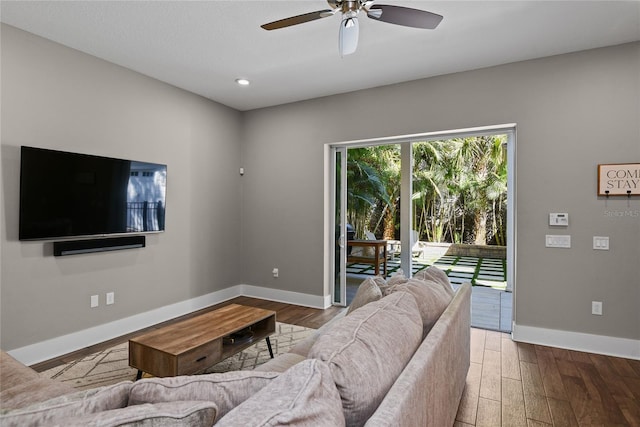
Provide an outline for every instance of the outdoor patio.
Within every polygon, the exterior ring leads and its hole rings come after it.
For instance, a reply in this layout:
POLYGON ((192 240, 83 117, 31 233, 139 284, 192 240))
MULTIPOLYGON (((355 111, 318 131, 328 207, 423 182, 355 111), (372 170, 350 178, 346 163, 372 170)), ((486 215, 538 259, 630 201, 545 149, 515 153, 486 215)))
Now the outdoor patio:
MULTIPOLYGON (((471 282, 473 286, 472 293, 472 326, 480 328, 507 332, 511 332, 512 306, 512 292, 506 292, 506 263, 504 259, 446 255, 447 247, 426 246, 419 258, 413 258, 412 270, 414 274, 433 265, 446 272, 452 284, 456 287, 465 282, 471 282)), ((360 283, 365 279, 374 275, 374 266, 369 264, 351 263, 347 265, 347 303, 351 302, 360 283)), ((395 274, 400 268, 400 261, 397 257, 387 262, 388 276, 395 274)))

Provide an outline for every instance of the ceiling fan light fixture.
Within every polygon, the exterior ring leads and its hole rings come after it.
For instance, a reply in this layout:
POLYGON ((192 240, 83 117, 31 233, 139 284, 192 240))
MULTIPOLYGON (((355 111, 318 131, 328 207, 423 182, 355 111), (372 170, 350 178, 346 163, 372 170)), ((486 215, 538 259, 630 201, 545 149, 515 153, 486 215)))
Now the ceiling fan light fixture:
POLYGON ((345 17, 341 23, 339 37, 339 51, 341 56, 343 57, 347 55, 353 54, 356 50, 358 43, 359 29, 359 25, 357 17, 345 17))
POLYGON ((425 29, 435 29, 443 18, 442 16, 428 11, 395 5, 373 4, 375 0, 327 0, 330 9, 320 10, 290 17, 265 24, 260 26, 268 31, 292 26, 332 16, 340 12, 342 16, 339 35, 339 52, 342 57, 353 53, 357 50, 359 30, 358 14, 362 12, 369 18, 382 22, 409 27, 425 29))
POLYGON ((248 79, 244 78, 238 78, 234 81, 240 86, 246 86, 250 85, 250 81, 248 79))

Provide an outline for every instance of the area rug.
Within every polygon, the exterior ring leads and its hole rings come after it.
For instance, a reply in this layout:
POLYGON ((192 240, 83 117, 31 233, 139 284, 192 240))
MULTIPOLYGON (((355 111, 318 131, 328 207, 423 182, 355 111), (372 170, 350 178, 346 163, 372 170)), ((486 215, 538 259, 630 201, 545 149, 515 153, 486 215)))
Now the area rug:
MULTIPOLYGON (((93 388, 108 385, 127 380, 135 380, 138 371, 128 365, 128 342, 127 342, 45 371, 41 374, 59 381, 66 383, 79 390, 93 388)), ((270 359, 265 339, 259 342, 237 354, 222 361, 206 370, 205 373, 224 372, 235 370, 250 370, 270 359)), ((293 346, 314 332, 316 330, 295 325, 276 322, 276 332, 270 338, 274 356, 288 352, 293 346)))

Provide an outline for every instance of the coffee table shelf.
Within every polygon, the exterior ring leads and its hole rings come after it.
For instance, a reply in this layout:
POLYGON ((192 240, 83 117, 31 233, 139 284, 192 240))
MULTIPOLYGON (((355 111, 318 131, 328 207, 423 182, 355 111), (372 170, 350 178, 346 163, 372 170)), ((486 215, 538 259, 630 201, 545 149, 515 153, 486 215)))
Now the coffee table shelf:
POLYGON ((129 340, 129 365, 139 370, 139 378, 143 371, 158 377, 195 374, 241 351, 262 339, 266 339, 272 357, 269 336, 275 332, 276 312, 253 307, 231 304, 219 309, 170 325, 152 331, 129 340), (250 329, 253 335, 251 339, 232 344, 225 341, 225 337, 250 329))
POLYGON ((224 336, 222 340, 222 356, 220 360, 223 360, 249 347, 259 341, 268 337, 275 332, 275 315, 270 316, 253 324, 247 328, 244 328, 237 331, 234 331, 224 336), (249 340, 236 343, 225 342, 225 339, 234 333, 250 328, 253 335, 249 340))

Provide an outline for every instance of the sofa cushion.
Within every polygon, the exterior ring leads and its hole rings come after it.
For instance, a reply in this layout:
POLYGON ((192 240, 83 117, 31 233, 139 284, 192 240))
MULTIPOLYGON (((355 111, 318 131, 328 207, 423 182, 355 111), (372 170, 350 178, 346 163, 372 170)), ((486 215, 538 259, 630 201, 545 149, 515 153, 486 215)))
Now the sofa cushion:
POLYGON ((294 347, 289 350, 290 353, 294 353, 301 356, 307 358, 310 350, 320 336, 327 330, 331 328, 333 323, 337 322, 346 315, 346 310, 343 310, 337 315, 333 317, 330 321, 326 323, 316 330, 310 335, 300 342, 297 343, 294 347))
POLYGON ((416 278, 412 278, 403 283, 399 283, 388 290, 389 294, 401 291, 410 293, 414 296, 423 322, 423 337, 427 335, 433 326, 451 301, 452 297, 445 290, 442 285, 430 280, 421 280, 416 278))
POLYGON ((318 359, 328 364, 341 397, 347 425, 363 425, 378 406, 395 380, 412 356, 422 339, 422 322, 415 299, 411 294, 404 292, 397 292, 389 296, 368 304, 336 322, 316 342, 309 353, 309 357, 318 359))
POLYGON ((449 296, 453 297, 455 291, 446 273, 442 270, 434 266, 431 266, 426 269, 417 273, 414 277, 415 278, 423 280, 430 280, 440 284, 449 296))
POLYGON ((218 409, 218 418, 222 416, 270 383, 270 382, 280 374, 276 372, 234 371, 230 372, 200 375, 142 379, 134 384, 131 390, 129 398, 129 405, 175 401, 207 401, 214 402, 218 409))
POLYGON ((4 390, 25 381, 30 381, 39 377, 38 373, 20 362, 4 351, 0 349, 0 390, 4 390))
POLYGON ((195 427, 210 426, 214 424, 216 417, 217 409, 215 403, 200 401, 177 401, 175 402, 163 402, 155 404, 142 404, 91 414, 80 415, 64 420, 63 427, 70 427, 76 426, 80 427, 93 426, 107 427, 116 426, 135 426, 146 427, 150 426, 167 427, 195 427))
POLYGON ((24 407, 59 396, 76 392, 77 390, 70 386, 59 381, 55 381, 40 374, 15 359, 7 353, 0 349, 0 408, 5 409, 16 409, 24 407))
POLYGON ((389 295, 389 289, 394 287, 395 285, 406 282, 408 280, 403 271, 400 268, 396 273, 389 278, 384 284, 378 284, 382 292, 383 296, 389 295))
POLYGON ((268 360, 266 363, 259 365, 253 369, 253 372, 259 371, 264 372, 277 372, 282 373, 296 364, 306 359, 306 357, 300 355, 295 353, 288 352, 277 356, 273 359, 268 360))
POLYGON ((359 286, 355 295, 347 311, 347 315, 348 315, 358 308, 363 306, 371 302, 376 301, 382 298, 382 293, 379 286, 374 279, 368 278, 362 282, 359 286))
POLYGON ((117 384, 65 395, 23 408, 4 412, 0 417, 0 423, 3 427, 16 426, 24 427, 29 426, 55 425, 68 418, 80 413, 87 414, 125 407, 128 402, 129 392, 133 383, 128 380, 117 384))
POLYGON ((13 386, 4 390, 0 394, 0 408, 5 409, 17 409, 26 407, 32 405, 37 402, 42 402, 59 396, 77 392, 77 390, 66 384, 48 378, 38 377, 13 386))
POLYGON ((215 425, 220 427, 231 426, 255 427, 262 426, 344 426, 345 422, 340 397, 333 380, 329 368, 319 360, 308 359, 294 366, 274 380, 253 396, 245 401, 219 420, 215 425))

